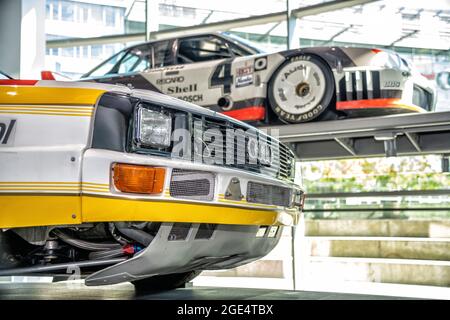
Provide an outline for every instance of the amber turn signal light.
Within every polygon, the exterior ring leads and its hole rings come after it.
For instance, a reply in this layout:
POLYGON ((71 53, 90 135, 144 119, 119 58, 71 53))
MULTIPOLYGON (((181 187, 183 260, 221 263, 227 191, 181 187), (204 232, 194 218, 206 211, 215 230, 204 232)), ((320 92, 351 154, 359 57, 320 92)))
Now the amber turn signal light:
POLYGON ((115 187, 121 192, 145 194, 155 194, 162 193, 164 185, 165 175, 165 168, 152 167, 148 166, 125 164, 117 163, 113 165, 113 179, 115 187))

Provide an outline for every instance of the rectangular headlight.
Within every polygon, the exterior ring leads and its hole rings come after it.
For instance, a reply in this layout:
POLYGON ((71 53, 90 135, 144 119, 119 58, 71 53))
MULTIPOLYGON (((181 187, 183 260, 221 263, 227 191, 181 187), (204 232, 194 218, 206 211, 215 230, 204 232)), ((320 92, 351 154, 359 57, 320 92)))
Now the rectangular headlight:
POLYGON ((141 107, 138 110, 138 124, 137 138, 140 144, 148 146, 161 147, 168 147, 171 145, 172 119, 171 115, 141 107))

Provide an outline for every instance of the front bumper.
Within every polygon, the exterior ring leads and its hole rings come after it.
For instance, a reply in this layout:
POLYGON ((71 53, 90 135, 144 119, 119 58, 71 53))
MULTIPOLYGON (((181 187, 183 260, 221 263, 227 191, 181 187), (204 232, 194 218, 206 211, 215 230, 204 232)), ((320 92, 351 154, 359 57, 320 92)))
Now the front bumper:
POLYGON ((234 169, 146 155, 132 154, 102 150, 91 149, 86 151, 83 162, 82 203, 82 222, 91 222, 134 221, 202 223, 244 225, 295 225, 298 221, 300 212, 298 208, 247 202, 245 198, 238 201, 224 198, 232 179, 238 178, 243 196, 247 194, 247 187, 249 182, 254 182, 298 190, 298 185, 265 176, 234 169), (164 192, 158 195, 144 195, 123 193, 115 189, 111 180, 111 167, 113 163, 127 163, 162 167, 166 168, 164 192), (174 168, 186 170, 196 170, 215 174, 214 195, 210 201, 202 200, 181 199, 171 195, 170 188, 171 175, 174 168))
POLYGON ((225 225, 218 225, 210 239, 195 239, 199 228, 198 224, 191 225, 186 240, 171 241, 169 236, 173 226, 171 223, 163 223, 156 236, 148 247, 130 259, 97 272, 86 278, 85 283, 89 286, 104 285, 137 280, 157 275, 186 272, 193 270, 209 270, 233 268, 254 261, 268 254, 276 245, 281 237, 282 227, 278 228, 276 233, 271 236, 267 230, 262 238, 257 236, 259 226, 225 225))

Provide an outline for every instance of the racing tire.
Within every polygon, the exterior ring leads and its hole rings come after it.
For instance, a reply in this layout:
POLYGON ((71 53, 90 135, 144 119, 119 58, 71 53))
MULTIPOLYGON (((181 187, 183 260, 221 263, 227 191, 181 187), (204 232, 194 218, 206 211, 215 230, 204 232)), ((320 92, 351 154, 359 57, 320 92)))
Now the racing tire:
POLYGON ((170 290, 182 287, 188 282, 192 280, 202 272, 200 270, 191 271, 182 273, 177 273, 164 275, 160 275, 134 281, 131 282, 135 287, 136 292, 142 293, 156 291, 161 291, 170 290))
POLYGON ((287 58, 285 62, 281 64, 271 77, 268 88, 268 98, 270 106, 275 114, 282 122, 289 123, 299 123, 311 121, 315 119, 320 120, 329 120, 336 119, 340 116, 335 109, 335 81, 331 68, 322 59, 317 56, 309 54, 302 54, 287 58))

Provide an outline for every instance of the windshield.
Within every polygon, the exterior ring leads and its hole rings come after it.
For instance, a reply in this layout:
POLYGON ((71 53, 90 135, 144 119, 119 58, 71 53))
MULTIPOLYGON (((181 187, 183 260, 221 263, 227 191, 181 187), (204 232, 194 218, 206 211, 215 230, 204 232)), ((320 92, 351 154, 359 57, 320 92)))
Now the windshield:
POLYGON ((267 52, 263 49, 256 46, 251 42, 238 36, 227 32, 220 33, 231 41, 240 45, 243 46, 251 51, 255 54, 261 53, 265 53, 267 52))
POLYGON ((107 75, 112 71, 112 69, 123 56, 126 52, 126 50, 123 50, 113 56, 109 59, 103 62, 92 70, 85 74, 81 76, 81 78, 92 77, 102 76, 107 75))

